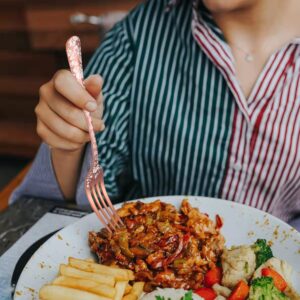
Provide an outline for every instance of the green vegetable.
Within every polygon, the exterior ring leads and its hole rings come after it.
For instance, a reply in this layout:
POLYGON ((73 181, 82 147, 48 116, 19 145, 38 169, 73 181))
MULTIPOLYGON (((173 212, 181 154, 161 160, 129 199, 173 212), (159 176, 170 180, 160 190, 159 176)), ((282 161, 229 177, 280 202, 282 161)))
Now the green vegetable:
MULTIPOLYGON (((156 300, 165 300, 165 298, 160 296, 155 296, 156 300)), ((171 298, 167 298, 167 300, 171 300, 171 298)))
POLYGON ((118 243, 119 241, 119 246, 122 252, 126 257, 130 258, 134 258, 134 254, 130 251, 129 247, 129 243, 127 234, 124 232, 122 232, 119 237, 118 243))
POLYGON ((258 239, 253 246, 253 249, 255 253, 256 257, 256 269, 268 260, 273 257, 273 254, 270 246, 268 245, 266 240, 264 239, 258 239))
POLYGON ((182 267, 183 264, 186 263, 186 259, 178 258, 180 259, 175 259, 173 263, 173 264, 175 268, 182 267))
POLYGON ((192 295, 192 291, 191 290, 187 292, 182 299, 183 300, 193 300, 192 295))
POLYGON ((289 300, 289 298, 283 293, 277 289, 274 285, 273 279, 270 277, 261 277, 253 280, 250 287, 249 297, 248 300, 289 300))

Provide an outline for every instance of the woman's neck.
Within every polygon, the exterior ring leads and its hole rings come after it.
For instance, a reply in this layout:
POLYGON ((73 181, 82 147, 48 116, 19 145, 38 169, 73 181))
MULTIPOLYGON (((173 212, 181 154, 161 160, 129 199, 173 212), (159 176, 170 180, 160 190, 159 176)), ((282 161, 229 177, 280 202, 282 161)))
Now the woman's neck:
POLYGON ((249 6, 234 11, 221 13, 212 13, 213 16, 216 22, 223 32, 225 37, 229 44, 233 43, 245 48, 249 51, 263 47, 269 44, 269 48, 278 48, 296 37, 300 37, 300 19, 299 15, 300 9, 300 0, 257 0, 249 6))

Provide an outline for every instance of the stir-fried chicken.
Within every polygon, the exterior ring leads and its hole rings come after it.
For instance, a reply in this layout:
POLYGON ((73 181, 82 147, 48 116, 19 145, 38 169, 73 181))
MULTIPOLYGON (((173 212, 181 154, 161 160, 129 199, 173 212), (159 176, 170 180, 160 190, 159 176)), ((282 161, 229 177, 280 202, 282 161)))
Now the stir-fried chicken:
POLYGON ((150 291, 156 287, 168 287, 190 289, 196 289, 202 286, 204 275, 208 269, 214 267, 222 254, 224 239, 215 223, 197 209, 191 207, 187 200, 183 200, 179 213, 173 205, 164 203, 159 200, 151 203, 134 202, 125 204, 118 212, 124 223, 125 227, 116 231, 111 237, 104 228, 99 232, 90 232, 89 237, 90 247, 97 255, 101 262, 108 265, 115 264, 133 270, 137 281, 146 281, 145 291, 150 291))

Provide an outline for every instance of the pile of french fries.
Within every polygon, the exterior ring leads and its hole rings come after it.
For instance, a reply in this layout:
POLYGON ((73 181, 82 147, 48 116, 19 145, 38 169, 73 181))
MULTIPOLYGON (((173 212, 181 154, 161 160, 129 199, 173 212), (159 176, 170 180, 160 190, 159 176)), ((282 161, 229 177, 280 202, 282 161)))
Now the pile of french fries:
POLYGON ((131 270, 121 269, 115 266, 112 267, 103 265, 96 263, 89 259, 87 260, 78 259, 70 257, 68 260, 68 264, 61 264, 59 270, 59 276, 50 284, 44 286, 40 289, 39 296, 40 300, 55 300, 59 299, 64 300, 138 300, 143 292, 144 282, 136 282, 130 285, 129 281, 134 281, 134 275, 131 270))

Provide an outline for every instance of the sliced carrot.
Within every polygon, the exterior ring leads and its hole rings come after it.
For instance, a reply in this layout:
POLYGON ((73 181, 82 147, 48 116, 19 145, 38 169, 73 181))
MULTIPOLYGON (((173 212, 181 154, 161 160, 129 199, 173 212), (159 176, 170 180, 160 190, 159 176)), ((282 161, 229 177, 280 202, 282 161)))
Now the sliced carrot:
POLYGON ((249 287, 246 282, 242 280, 237 284, 235 288, 232 292, 230 296, 229 295, 228 300, 242 300, 246 299, 249 293, 249 287))
POLYGON ((266 277, 270 277, 273 278, 274 283, 275 287, 279 289, 280 291, 284 291, 287 287, 287 283, 281 275, 273 269, 269 267, 267 268, 263 268, 261 274, 262 272, 262 276, 266 277))
POLYGON ((205 274, 204 281, 204 285, 207 287, 212 287, 214 284, 219 283, 221 282, 222 276, 222 269, 218 267, 214 267, 205 274))

